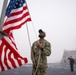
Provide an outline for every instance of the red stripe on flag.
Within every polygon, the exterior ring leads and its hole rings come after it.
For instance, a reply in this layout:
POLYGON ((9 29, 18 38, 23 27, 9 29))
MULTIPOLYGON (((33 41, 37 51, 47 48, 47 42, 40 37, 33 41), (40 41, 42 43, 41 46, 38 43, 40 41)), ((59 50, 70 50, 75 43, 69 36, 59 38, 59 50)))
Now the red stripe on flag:
POLYGON ((16 68, 16 66, 14 60, 10 57, 12 53, 11 51, 8 55, 8 57, 9 61, 13 62, 11 63, 14 68, 16 68))
POLYGON ((9 29, 2 31, 8 33, 9 35, 9 31, 16 29, 22 28, 20 27, 28 21, 32 21, 31 20, 29 17, 26 21, 16 26, 8 28, 9 29))
POLYGON ((4 69, 2 62, 3 60, 2 59, 2 55, 1 57, 3 48, 3 42, 0 46, 0 50, 1 48, 0 53, 0 61, 1 71, 5 70, 4 69))
MULTIPOLYGON (((22 10, 17 12, 18 11, 11 13, 8 17, 8 18, 14 16, 16 16, 22 14, 23 11, 26 10, 27 10, 27 6, 24 6, 22 10)), ((28 13, 29 13, 29 12, 28 11, 28 13)))
POLYGON ((7 60, 8 60, 6 56, 6 55, 8 48, 6 46, 5 50, 4 61, 4 62, 8 69, 11 69, 9 65, 8 64, 7 60))
MULTIPOLYGON (((9 21, 7 21, 3 24, 5 25, 12 24, 20 21, 29 15, 29 13, 27 11, 26 13, 22 15, 22 16, 9 21)), ((26 21, 28 18, 25 20, 26 21)), ((8 20, 8 19, 7 18, 7 20, 8 20)), ((31 19, 30 20, 31 22, 31 19)))

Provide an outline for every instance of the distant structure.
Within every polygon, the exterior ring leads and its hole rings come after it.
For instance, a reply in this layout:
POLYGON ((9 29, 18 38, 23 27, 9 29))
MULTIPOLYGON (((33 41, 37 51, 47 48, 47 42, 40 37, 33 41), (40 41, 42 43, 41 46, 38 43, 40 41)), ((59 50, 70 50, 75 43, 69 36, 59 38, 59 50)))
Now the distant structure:
POLYGON ((68 51, 69 50, 64 50, 63 56, 61 62, 62 63, 69 64, 69 62, 68 57, 72 56, 75 60, 75 65, 76 63, 76 50, 72 50, 68 51))

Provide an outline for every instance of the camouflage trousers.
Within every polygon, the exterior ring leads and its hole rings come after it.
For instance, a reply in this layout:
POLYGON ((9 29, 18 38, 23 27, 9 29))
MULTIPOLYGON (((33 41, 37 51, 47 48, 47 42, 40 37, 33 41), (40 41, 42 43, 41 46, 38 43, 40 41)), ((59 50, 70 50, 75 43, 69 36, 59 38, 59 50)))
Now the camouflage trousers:
MULTIPOLYGON (((48 68, 38 68, 36 74, 35 75, 46 75, 46 69, 48 68)), ((37 70, 33 68, 32 73, 32 75, 34 75, 35 71, 37 70)))

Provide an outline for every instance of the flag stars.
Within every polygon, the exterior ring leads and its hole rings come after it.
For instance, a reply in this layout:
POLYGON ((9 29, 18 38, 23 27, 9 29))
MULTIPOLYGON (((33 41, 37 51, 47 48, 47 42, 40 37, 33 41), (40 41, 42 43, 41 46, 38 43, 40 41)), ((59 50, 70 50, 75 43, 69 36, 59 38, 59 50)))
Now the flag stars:
POLYGON ((17 1, 15 0, 10 0, 13 1, 17 1))
POLYGON ((17 1, 19 0, 15 0, 17 1))
POLYGON ((9 2, 12 4, 13 2, 14 1, 9 2))
POLYGON ((12 3, 16 2, 14 1, 14 0, 10 2, 12 3))
POLYGON ((8 13, 11 11, 7 10, 8 13))
POLYGON ((21 4, 23 4, 23 1, 21 0, 21 4))
POLYGON ((9 5, 9 10, 11 8, 9 5))
POLYGON ((12 9, 16 9, 22 7, 25 2, 25 0, 10 0, 10 2, 7 8, 7 10, 6 15, 9 16, 9 14, 10 14, 12 9))
POLYGON ((18 5, 18 3, 15 4, 18 5))
POLYGON ((22 4, 19 4, 19 6, 22 6, 22 4))
POLYGON ((16 6, 14 6, 14 9, 16 9, 16 6))
POLYGON ((23 0, 20 1, 23 3, 23 0))

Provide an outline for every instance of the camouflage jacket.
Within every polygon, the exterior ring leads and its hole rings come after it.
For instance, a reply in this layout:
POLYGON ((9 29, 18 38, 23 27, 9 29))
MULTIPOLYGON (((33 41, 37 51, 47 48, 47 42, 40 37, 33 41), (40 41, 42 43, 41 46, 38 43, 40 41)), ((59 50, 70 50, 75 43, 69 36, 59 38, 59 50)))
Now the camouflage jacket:
POLYGON ((51 52, 51 45, 48 41, 44 39, 44 40, 40 42, 41 46, 43 47, 43 51, 40 50, 42 49, 37 48, 37 44, 39 40, 34 42, 31 49, 31 59, 34 66, 34 64, 38 65, 39 68, 42 68, 47 67, 47 56, 50 56, 51 52), (40 51, 40 55, 39 66, 38 64, 39 54, 39 50, 40 51))

